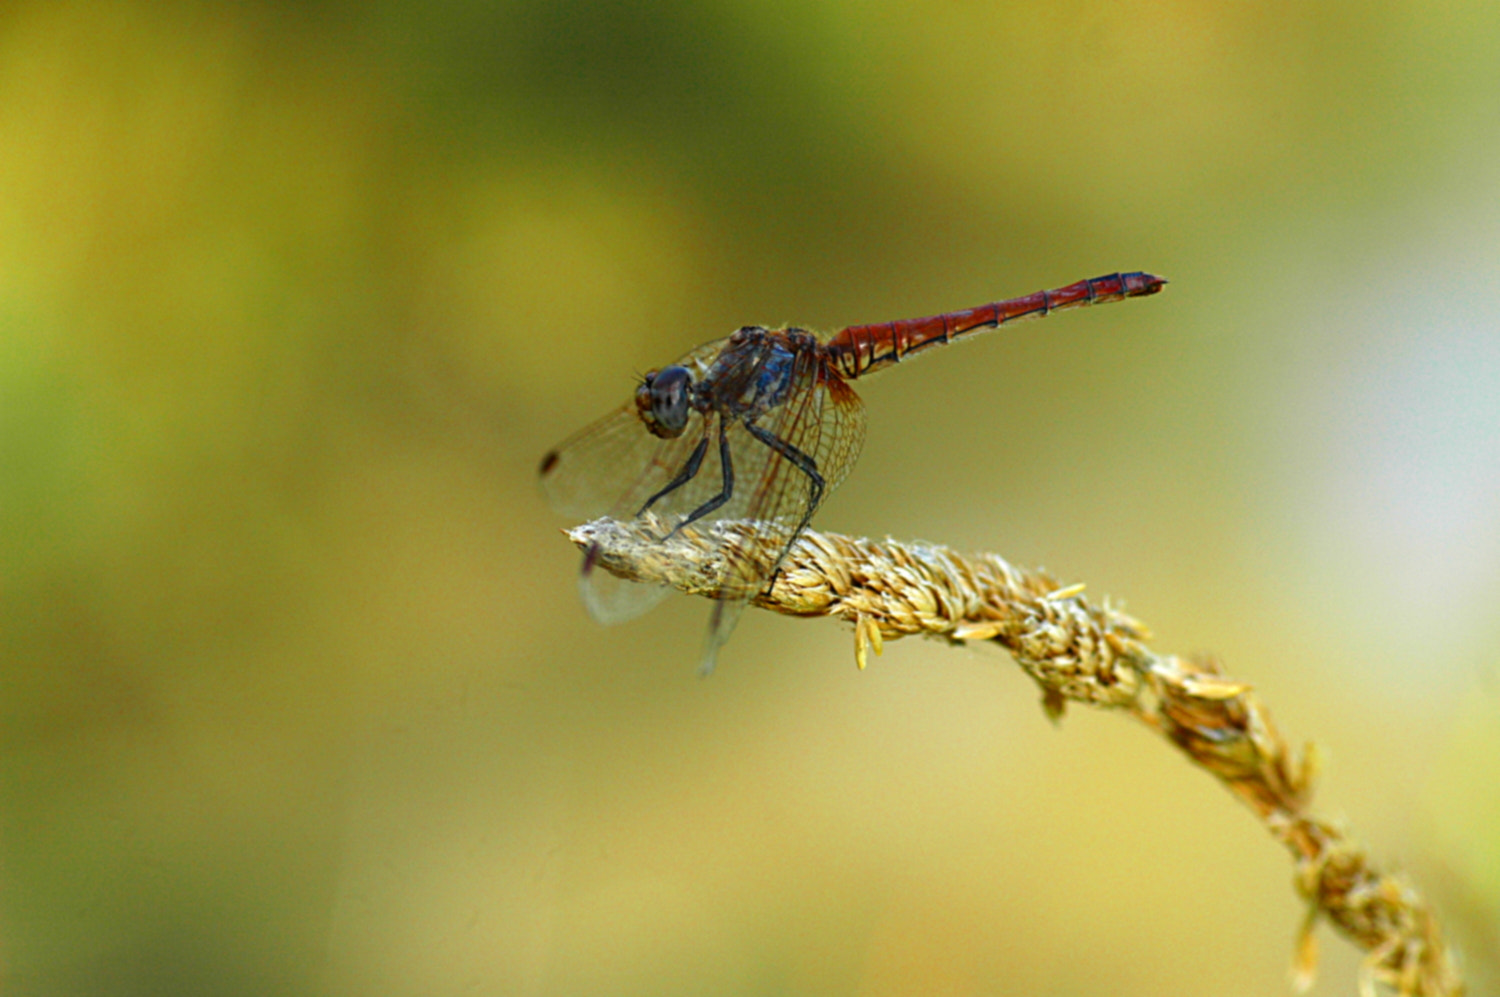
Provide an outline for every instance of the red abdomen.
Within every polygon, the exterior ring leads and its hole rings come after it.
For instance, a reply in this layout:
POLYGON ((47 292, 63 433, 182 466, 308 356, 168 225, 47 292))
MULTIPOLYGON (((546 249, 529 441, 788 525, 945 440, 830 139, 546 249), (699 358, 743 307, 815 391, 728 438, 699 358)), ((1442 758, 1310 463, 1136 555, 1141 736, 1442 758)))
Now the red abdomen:
POLYGON ((995 327, 1023 318, 1044 316, 1052 311, 1156 293, 1166 282, 1163 278, 1140 272, 1113 274, 970 309, 921 318, 845 328, 823 344, 823 350, 844 377, 854 378, 902 360, 909 354, 978 330, 995 327))

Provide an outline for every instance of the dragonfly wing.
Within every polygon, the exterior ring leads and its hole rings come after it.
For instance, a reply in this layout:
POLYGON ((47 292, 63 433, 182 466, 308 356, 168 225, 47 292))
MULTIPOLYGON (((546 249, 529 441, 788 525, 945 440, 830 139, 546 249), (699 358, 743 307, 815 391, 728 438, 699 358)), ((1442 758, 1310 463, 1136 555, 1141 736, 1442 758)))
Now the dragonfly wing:
POLYGON ((720 599, 714 603, 702 658, 699 669, 700 675, 707 676, 714 670, 718 651, 727 642, 749 601, 743 598, 720 599))
POLYGON ((597 565, 591 551, 585 553, 579 580, 580 597, 593 619, 605 624, 621 623, 643 614, 659 603, 671 591, 667 586, 628 581, 617 577, 597 565))
MULTIPOLYGON (((648 432, 631 403, 584 429, 545 457, 542 465, 541 484, 551 504, 560 512, 586 521, 606 515, 621 519, 633 518, 647 499, 668 482, 696 446, 696 437, 659 439, 648 432)), ((666 587, 621 580, 598 566, 590 551, 585 553, 579 581, 581 597, 590 614, 601 623, 618 623, 641 615, 659 602, 667 592, 666 587)))
MULTIPOLYGON (((607 515, 617 519, 633 519, 648 501, 678 474, 706 432, 703 415, 692 411, 682 434, 674 438, 661 438, 651 434, 632 400, 569 438, 542 459, 541 485, 550 503, 559 513, 588 520, 607 515)), ((722 340, 700 346, 679 361, 700 376, 724 345, 722 340)), ((652 512, 666 514, 671 503, 664 507, 653 506, 652 512)))
MULTIPOLYGON (((678 475, 708 431, 701 415, 694 412, 680 437, 664 439, 649 433, 632 400, 574 435, 544 457, 541 467, 541 486, 551 505, 560 513, 586 521, 605 516, 623 520, 634 518, 647 502, 678 475)), ((586 552, 579 584, 585 606, 594 617, 604 623, 618 623, 642 614, 661 600, 668 590, 663 586, 622 581, 604 570, 586 552)), ((678 362, 702 369, 722 347, 722 341, 701 346, 678 362)), ((684 499, 652 507, 652 513, 661 517, 667 530, 684 516, 684 499)))
MULTIPOLYGON (((706 676, 713 670, 719 649, 726 643, 748 603, 765 589, 797 536, 825 497, 845 478, 863 443, 866 416, 858 396, 842 381, 808 358, 795 374, 785 402, 757 420, 756 425, 809 461, 823 480, 822 494, 816 494, 812 477, 785 454, 772 447, 740 423, 731 424, 726 432, 736 484, 731 500, 711 515, 715 519, 745 519, 758 521, 760 533, 774 546, 751 546, 724 551, 728 561, 724 588, 711 613, 700 673, 706 676)), ((722 469, 716 454, 713 465, 699 473, 722 487, 722 469)))
POLYGON ((702 418, 695 413, 684 435, 674 439, 661 439, 651 434, 639 417, 632 402, 580 431, 544 457, 541 468, 541 484, 550 504, 561 514, 588 520, 607 515, 620 519, 633 519, 648 498, 667 483, 687 459, 702 433, 702 418))
POLYGON ((736 480, 735 496, 715 518, 759 520, 762 531, 780 532, 781 550, 769 563, 764 557, 737 557, 730 566, 731 583, 725 587, 728 596, 749 598, 759 593, 800 531, 852 467, 864 439, 865 415, 862 403, 850 387, 810 357, 799 367, 785 401, 755 421, 759 429, 809 461, 823 482, 820 494, 811 476, 791 458, 739 424, 730 427, 731 450, 736 480))

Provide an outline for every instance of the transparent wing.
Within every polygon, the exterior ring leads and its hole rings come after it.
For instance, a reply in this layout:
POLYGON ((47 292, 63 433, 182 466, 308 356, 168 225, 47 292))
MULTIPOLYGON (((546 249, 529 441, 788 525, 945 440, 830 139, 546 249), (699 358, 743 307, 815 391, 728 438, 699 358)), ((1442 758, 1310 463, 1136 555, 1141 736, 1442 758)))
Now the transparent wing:
MULTIPOLYGON (((683 434, 675 439, 662 439, 649 432, 632 400, 575 434, 545 456, 541 468, 541 484, 550 504, 563 515, 588 520, 607 515, 619 519, 634 518, 646 501, 676 475, 704 434, 703 416, 693 412, 683 434)), ((678 362, 685 366, 702 369, 722 350, 722 340, 698 348, 678 362)))
POLYGON ((858 455, 864 437, 865 415, 862 403, 852 390, 810 355, 799 366, 785 401, 754 422, 762 434, 758 436, 739 423, 730 428, 732 456, 737 480, 735 496, 718 518, 759 520, 763 528, 779 529, 784 535, 781 553, 769 567, 745 562, 733 564, 731 593, 751 598, 761 590, 800 531, 835 487, 844 480, 858 455), (767 435, 795 453, 806 456, 823 480, 822 493, 817 495, 813 480, 792 456, 771 445, 762 437, 767 435))
MULTIPOLYGON (((648 499, 667 485, 685 464, 704 434, 704 419, 693 412, 684 433, 675 439, 663 439, 649 433, 632 400, 569 438, 542 459, 540 482, 549 503, 560 513, 579 520, 591 520, 605 515, 620 519, 634 518, 648 499)), ((662 586, 623 581, 596 567, 586 551, 580 581, 580 594, 591 615, 603 623, 616 623, 636 617, 656 605, 669 590, 662 586)), ((722 348, 723 340, 701 346, 678 362, 702 370, 722 348)))
POLYGON ((849 386, 811 357, 798 368, 786 400, 756 421, 757 428, 808 459, 823 481, 822 493, 815 495, 814 479, 788 454, 772 446, 739 422, 729 427, 728 436, 736 483, 733 498, 713 514, 714 518, 759 520, 761 531, 778 531, 781 536, 776 555, 769 559, 744 552, 726 551, 729 561, 723 599, 714 606, 700 672, 712 671, 718 650, 727 641, 747 602, 766 587, 799 533, 807 525, 818 506, 847 475, 862 446, 866 421, 862 403, 849 386))

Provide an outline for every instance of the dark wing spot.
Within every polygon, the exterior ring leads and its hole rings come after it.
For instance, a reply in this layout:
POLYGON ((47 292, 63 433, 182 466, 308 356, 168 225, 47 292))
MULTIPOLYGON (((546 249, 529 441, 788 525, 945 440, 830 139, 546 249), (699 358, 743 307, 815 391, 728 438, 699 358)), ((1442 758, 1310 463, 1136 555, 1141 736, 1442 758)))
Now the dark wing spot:
POLYGON ((548 452, 543 458, 541 462, 539 471, 540 475, 544 476, 551 472, 558 462, 560 454, 556 449, 548 452))

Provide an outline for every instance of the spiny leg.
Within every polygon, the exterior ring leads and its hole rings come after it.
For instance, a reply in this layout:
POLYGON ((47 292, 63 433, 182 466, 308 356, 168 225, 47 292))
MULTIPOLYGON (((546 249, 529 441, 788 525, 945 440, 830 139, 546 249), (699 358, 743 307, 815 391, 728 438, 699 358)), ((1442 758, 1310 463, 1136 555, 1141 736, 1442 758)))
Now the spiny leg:
POLYGON ((705 432, 681 470, 672 481, 648 499, 636 515, 641 516, 657 501, 693 479, 699 471, 708 446, 708 436, 705 432))
POLYGON ((816 462, 811 456, 767 430, 746 421, 745 426, 752 435, 807 475, 810 481, 811 492, 805 509, 793 535, 794 537, 807 527, 820 502, 825 486, 825 480, 818 470, 816 462))
MULTIPOLYGON (((734 485, 734 475, 730 449, 727 434, 727 424, 721 414, 719 426, 719 446, 723 479, 722 489, 719 494, 705 502, 692 512, 667 535, 671 537, 687 525, 701 518, 724 504, 732 497, 734 485)), ((706 444, 706 438, 700 445, 700 452, 706 444)), ((695 453, 700 463, 702 453, 695 453)))

